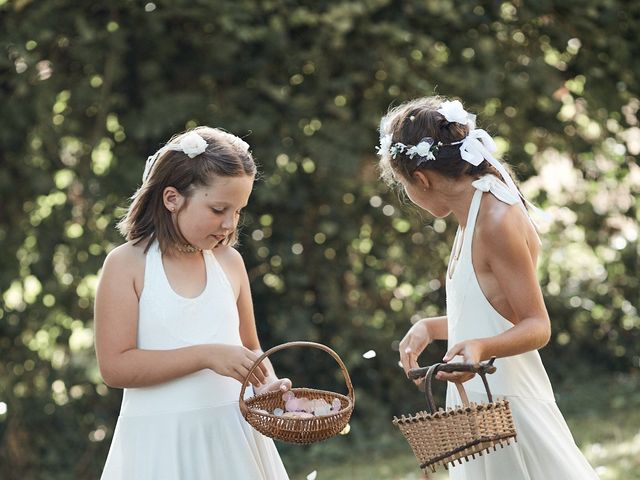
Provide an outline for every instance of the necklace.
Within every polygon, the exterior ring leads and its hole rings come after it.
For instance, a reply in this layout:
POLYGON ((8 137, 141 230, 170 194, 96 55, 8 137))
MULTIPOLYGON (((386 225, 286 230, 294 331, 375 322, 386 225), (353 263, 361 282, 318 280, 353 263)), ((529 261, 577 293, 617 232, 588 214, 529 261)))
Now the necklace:
POLYGON ((176 243, 175 245, 174 243, 174 248, 178 251, 182 253, 190 253, 201 252, 203 248, 196 247, 190 244, 180 244, 176 243))

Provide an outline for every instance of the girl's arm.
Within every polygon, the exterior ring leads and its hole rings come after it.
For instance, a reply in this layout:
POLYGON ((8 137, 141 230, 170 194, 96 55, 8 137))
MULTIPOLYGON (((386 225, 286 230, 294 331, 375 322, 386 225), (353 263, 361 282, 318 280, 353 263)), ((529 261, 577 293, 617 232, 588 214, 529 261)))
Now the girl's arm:
POLYGON ((427 326, 431 340, 448 340, 448 329, 447 316, 442 316, 436 317, 422 319, 421 322, 425 322, 427 326))
MULTIPOLYGON (((240 253, 233 248, 228 247, 216 255, 225 267, 234 287, 237 291, 237 304, 240 322, 239 330, 242 344, 258 356, 263 354, 259 340, 256 327, 249 279, 243 259, 240 253)), ((291 388, 291 382, 288 378, 279 379, 268 357, 261 362, 267 373, 263 386, 254 386, 254 390, 258 393, 280 389, 284 391, 291 388)))
MULTIPOLYGON (((139 248, 126 243, 109 254, 104 265, 96 296, 95 307, 95 332, 96 352, 101 373, 105 383, 113 387, 141 387, 154 385, 166 382, 206 368, 211 369, 222 375, 230 376, 239 380, 243 378, 258 355, 243 347, 218 344, 204 344, 169 350, 143 350, 137 348, 138 300, 133 280, 144 270, 144 256, 139 248)), ((264 380, 265 372, 257 369, 255 382, 264 380)))
POLYGON ((420 320, 413 325, 399 344, 400 357, 402 366, 406 374, 410 369, 419 367, 417 360, 419 356, 432 340, 446 340, 448 336, 447 316, 441 316, 440 317, 424 318, 420 320))
MULTIPOLYGON (((463 341, 453 346, 444 357, 444 361, 449 361, 456 355, 462 355, 467 363, 474 363, 494 357, 504 357, 516 355, 541 348, 548 343, 551 331, 549 318, 539 284, 536 275, 534 262, 528 246, 522 222, 521 213, 518 209, 510 208, 505 214, 491 220, 488 225, 491 228, 482 228, 477 238, 486 254, 487 262, 512 310, 514 317, 509 319, 515 326, 496 336, 463 341)), ((449 379, 447 375, 438 373, 438 378, 449 379)))

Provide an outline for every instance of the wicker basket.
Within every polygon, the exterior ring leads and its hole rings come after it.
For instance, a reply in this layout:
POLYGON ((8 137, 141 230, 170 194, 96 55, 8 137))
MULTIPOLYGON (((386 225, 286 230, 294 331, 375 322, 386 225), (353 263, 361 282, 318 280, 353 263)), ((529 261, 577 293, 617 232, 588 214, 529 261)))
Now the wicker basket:
POLYGON ((415 379, 422 377, 426 371, 425 392, 429 412, 423 411, 411 416, 394 417, 393 424, 398 426, 413 450, 423 470, 430 469, 435 472, 435 467, 440 464, 446 469, 457 461, 461 464, 463 457, 466 461, 485 452, 489 453, 491 448, 495 451, 498 445, 502 447, 516 439, 516 432, 508 400, 493 400, 486 378, 486 373, 492 373, 497 369, 493 365, 494 358, 487 363, 474 365, 462 364, 436 364, 429 367, 413 369, 409 372, 409 377, 415 379), (432 376, 439 371, 453 372, 460 371, 477 373, 482 377, 489 403, 469 403, 465 390, 461 383, 455 383, 464 405, 445 410, 441 408, 436 410, 431 388, 432 376))
POLYGON ((250 370, 242 385, 239 401, 239 407, 244 417, 254 428, 268 437, 290 443, 307 444, 318 442, 339 434, 346 426, 351 416, 354 407, 355 399, 352 383, 346 368, 339 356, 332 350, 324 345, 312 342, 295 341, 283 344, 272 348, 259 357, 250 370), (297 397, 305 397, 309 399, 325 399, 330 405, 334 399, 339 399, 341 406, 337 412, 310 418, 292 418, 277 416, 266 412, 271 412, 276 408, 284 408, 284 402, 281 391, 272 392, 256 395, 245 400, 244 396, 248 381, 255 368, 267 357, 275 352, 291 347, 309 347, 321 349, 330 354, 338 363, 344 376, 348 391, 347 395, 321 390, 309 388, 295 388, 291 389, 297 397))

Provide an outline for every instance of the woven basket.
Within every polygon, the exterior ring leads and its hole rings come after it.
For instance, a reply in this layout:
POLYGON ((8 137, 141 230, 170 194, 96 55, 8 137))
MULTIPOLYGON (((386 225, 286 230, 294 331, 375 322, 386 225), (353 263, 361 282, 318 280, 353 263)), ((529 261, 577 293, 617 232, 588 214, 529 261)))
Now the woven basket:
POLYGON ((489 453, 491 448, 495 451, 497 446, 503 447, 512 440, 516 441, 516 432, 508 400, 493 400, 485 374, 494 372, 497 368, 493 366, 494 357, 488 363, 475 365, 461 364, 436 364, 429 367, 413 369, 409 372, 409 377, 415 379, 422 377, 426 371, 425 394, 429 411, 423 411, 411 416, 394 417, 393 422, 400 430, 410 445, 425 473, 429 469, 434 472, 438 464, 446 469, 457 461, 461 464, 463 457, 467 462, 471 456, 474 460, 476 454, 489 453), (439 371, 452 372, 459 371, 478 373, 482 377, 489 403, 469 403, 465 390, 461 383, 455 383, 464 405, 445 410, 441 408, 436 410, 431 388, 432 376, 439 371))
POLYGON ((239 405, 242 414, 249 424, 268 437, 290 443, 301 444, 308 444, 322 441, 338 434, 346 427, 353 411, 355 400, 353 388, 347 369, 338 355, 332 350, 324 345, 312 342, 297 341, 283 344, 272 348, 260 356, 253 365, 243 382, 240 394, 239 405), (341 404, 340 410, 334 413, 310 418, 290 418, 269 414, 276 408, 285 409, 281 391, 271 392, 257 395, 245 400, 244 396, 248 381, 255 368, 268 356, 278 351, 293 347, 309 347, 321 349, 330 354, 339 365, 344 376, 348 391, 347 395, 321 390, 309 388, 291 388, 296 397, 305 397, 309 399, 325 399, 330 405, 334 399, 339 399, 341 404))

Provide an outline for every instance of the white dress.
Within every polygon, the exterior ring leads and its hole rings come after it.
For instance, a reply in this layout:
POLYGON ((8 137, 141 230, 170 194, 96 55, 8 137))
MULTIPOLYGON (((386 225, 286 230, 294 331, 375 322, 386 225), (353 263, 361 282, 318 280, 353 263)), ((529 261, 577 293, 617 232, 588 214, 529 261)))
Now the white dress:
MULTIPOLYGON (((242 417, 238 404, 241 385, 238 381, 209 370, 203 370, 150 388, 125 388, 121 410, 101 480, 278 480, 289 479, 273 442, 253 429, 242 417)), ((222 268, 211 251, 204 251, 207 281, 205 289, 198 297, 191 299, 180 296, 170 286, 163 267, 160 250, 156 241, 147 252, 143 290, 139 304, 138 347, 142 349, 173 349, 203 343, 241 344, 239 333, 239 318, 233 290, 222 268)))
MULTIPOLYGON (((486 377, 494 398, 508 398, 517 432, 517 442, 450 468, 450 480, 582 480, 598 479, 597 475, 577 447, 564 419, 555 402, 553 391, 538 351, 531 351, 523 354, 495 360, 497 371, 486 377)), ((448 326, 448 348, 464 340, 498 335, 514 325, 497 312, 486 298, 479 285, 472 263, 472 242, 477 215, 484 192, 489 192, 505 203, 513 205, 520 201, 503 183, 493 176, 488 175, 472 183, 476 189, 472 200, 464 233, 458 229, 447 275, 446 291, 448 326), (455 261, 455 254, 461 240, 460 256, 455 261)), ((477 374, 473 379, 464 383, 470 402, 487 402, 487 397, 481 379, 477 374)), ((461 405, 460 397, 454 385, 449 383, 447 391, 447 406, 461 405)))

